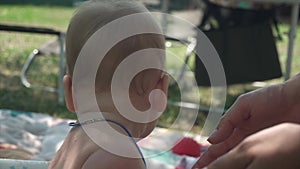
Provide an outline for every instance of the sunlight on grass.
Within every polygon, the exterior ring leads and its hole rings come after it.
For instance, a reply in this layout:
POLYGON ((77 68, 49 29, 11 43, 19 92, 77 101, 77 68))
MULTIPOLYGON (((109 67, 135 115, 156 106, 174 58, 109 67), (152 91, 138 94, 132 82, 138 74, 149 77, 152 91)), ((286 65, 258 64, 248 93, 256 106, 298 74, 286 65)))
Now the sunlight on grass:
MULTIPOLYGON (((46 35, 37 35, 25 33, 16 33, 0 32, 0 65, 1 69, 0 76, 0 109, 10 109, 46 113, 56 117, 71 118, 76 118, 75 114, 68 111, 64 105, 58 105, 57 98, 57 94, 34 89, 28 89, 22 86, 19 77, 21 69, 27 57, 33 49, 39 47, 50 40, 57 37, 46 35)), ((38 6, 18 6, 0 5, 0 23, 33 26, 38 26, 56 29, 62 31, 66 31, 69 21, 76 8, 60 7, 38 6)), ((30 81, 36 84, 45 85, 53 87, 57 86, 58 63, 59 61, 57 56, 38 57, 29 72, 28 77, 30 81)), ((170 57, 167 58, 167 67, 173 71, 178 75, 183 65, 186 47, 178 43, 173 42, 168 50, 181 58, 182 62, 179 63, 170 57)), ((257 88, 248 83, 243 85, 233 85, 228 87, 228 92, 226 105, 228 109, 239 95, 257 88)), ((164 127, 169 127, 174 121, 178 113, 178 107, 169 105, 166 112, 162 116, 159 122, 159 126, 164 127)), ((298 35, 296 39, 292 69, 292 76, 300 71, 300 30, 298 27, 298 35)), ((287 35, 283 34, 283 41, 278 41, 277 45, 283 72, 285 71, 285 65, 287 54, 287 44, 288 40, 287 35)), ((200 87, 199 90, 201 96, 200 105, 210 106, 211 88, 200 87)), ((199 113, 194 131, 199 131, 205 120, 207 112, 204 111, 199 113)), ((180 101, 180 93, 176 87, 170 87, 169 100, 176 101, 180 101)), ((280 27, 281 33, 288 32, 289 26, 281 23, 280 27)), ((283 77, 275 80, 266 81, 267 84, 279 83, 283 81, 283 77)), ((194 66, 194 57, 191 58, 188 64, 192 70, 194 66)))
POLYGON ((1 5, 0 8, 0 17, 1 23, 14 24, 18 24, 30 26, 35 26, 44 27, 61 30, 62 31, 66 31, 67 27, 67 26, 72 15, 76 8, 62 7, 40 6, 29 6, 25 5, 23 6, 1 5))

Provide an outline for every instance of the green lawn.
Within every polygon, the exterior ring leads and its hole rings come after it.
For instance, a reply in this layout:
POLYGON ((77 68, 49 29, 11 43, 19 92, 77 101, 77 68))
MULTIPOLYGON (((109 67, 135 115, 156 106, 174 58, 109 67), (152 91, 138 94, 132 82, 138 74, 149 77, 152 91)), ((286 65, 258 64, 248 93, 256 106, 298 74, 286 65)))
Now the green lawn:
MULTIPOLYGON (((19 77, 21 69, 27 57, 32 51, 35 48, 56 37, 48 35, 42 35, 23 33, 16 33, 0 32, 0 65, 1 69, 0 76, 0 109, 9 109, 47 113, 54 116, 66 118, 76 118, 75 114, 69 113, 64 105, 58 105, 56 98, 57 98, 56 94, 40 90, 36 90, 28 89, 22 86, 19 77)), ((39 6, 12 6, 0 5, 0 20, 1 24, 15 24, 20 25, 45 27, 62 31, 66 31, 70 19, 76 8, 39 6)), ((31 70, 29 72, 29 80, 36 83, 55 87, 57 82, 58 66, 59 57, 42 57, 37 59, 31 70)))
MULTIPOLYGON (((0 109, 11 109, 25 111, 29 111, 45 113, 58 117, 69 118, 76 118, 75 114, 68 112, 64 105, 58 105, 56 94, 40 90, 28 89, 22 86, 19 77, 21 69, 29 53, 36 47, 38 47, 54 37, 50 36, 45 36, 22 33, 16 33, 0 32, 0 65, 1 69, 0 76, 0 109)), ((15 24, 46 27, 62 31, 66 30, 69 20, 76 8, 60 7, 36 6, 12 6, 0 5, 0 24, 15 24)), ((41 57, 37 59, 29 73, 29 80, 35 83, 55 87, 57 82, 58 66, 58 57, 41 57)), ((236 85, 228 87, 228 91, 226 107, 228 108, 240 94, 256 88, 249 84, 247 85, 236 85)), ((174 121, 178 111, 178 107, 168 106, 167 110, 160 119, 159 125, 163 127, 168 127, 174 121)), ((294 56, 292 74, 293 75, 300 71, 300 29, 298 29, 298 36, 296 39, 294 56)), ((287 36, 284 34, 284 40, 277 43, 281 64, 284 72, 287 49, 287 36)), ((210 105, 210 89, 204 88, 199 88, 202 97, 201 104, 210 105)), ((170 89, 169 99, 179 101, 179 91, 174 87, 170 89)), ((196 127, 196 131, 200 129, 205 119, 205 114, 200 112, 196 127)), ((184 53, 184 48, 178 47, 170 50, 176 53, 184 53)), ((281 24, 280 28, 283 33, 288 31, 288 27, 286 24, 281 24)), ((266 82, 269 83, 280 83, 284 79, 277 79, 266 82)), ((181 66, 170 62, 169 66, 176 68, 181 66)))

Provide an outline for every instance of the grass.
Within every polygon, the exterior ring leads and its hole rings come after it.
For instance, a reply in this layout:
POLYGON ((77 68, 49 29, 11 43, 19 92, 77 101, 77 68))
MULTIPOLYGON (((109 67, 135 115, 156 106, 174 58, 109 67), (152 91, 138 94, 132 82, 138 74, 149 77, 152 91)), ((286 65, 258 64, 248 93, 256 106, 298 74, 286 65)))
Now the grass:
POLYGON ((14 23, 25 25, 35 26, 46 27, 56 29, 63 31, 65 31, 68 24, 69 20, 73 13, 75 9, 73 8, 66 7, 42 6, 33 6, 29 5, 19 6, 1 5, 0 8, 1 9, 0 13, 0 17, 1 23, 11 23, 16 24, 14 23))
MULTIPOLYGON (((46 113, 56 117, 69 118, 76 118, 75 114, 68 112, 64 105, 59 105, 57 102, 57 97, 56 93, 52 93, 40 90, 28 89, 22 86, 19 77, 21 69, 27 57, 32 51, 35 48, 40 46, 55 37, 48 35, 41 35, 21 33, 0 32, 0 63, 1 67, 0 78, 0 108, 5 109, 10 109, 46 113)), ((2 24, 6 24, 45 27, 62 31, 66 31, 68 23, 75 9, 66 7, 31 6, 20 6, 0 5, 0 19, 2 24)), ((58 57, 52 57, 50 56, 37 58, 29 72, 29 81, 38 84, 56 87, 57 82, 58 66, 59 61, 58 57)))
MULTIPOLYGON (((56 93, 52 93, 41 90, 33 89, 28 89, 22 86, 19 77, 21 69, 29 53, 36 47, 40 46, 54 37, 50 36, 45 36, 22 33, 16 33, 0 32, 0 65, 1 69, 0 76, 0 109, 9 109, 25 111, 39 112, 49 114, 55 117, 70 118, 76 118, 75 114, 68 111, 64 105, 59 105, 57 101, 57 97, 56 93)), ((74 8, 64 7, 38 6, 20 6, 0 5, 0 18, 1 24, 15 24, 46 27, 62 31, 66 30, 70 18, 75 10, 74 8)), ((57 82, 58 66, 58 57, 49 56, 47 57, 38 57, 29 73, 29 79, 32 83, 56 87, 57 82)), ((227 95, 226 108, 230 107, 235 100, 240 94, 256 89, 250 84, 238 85, 229 86, 227 95)), ((174 121, 179 111, 178 107, 169 105, 166 112, 162 115, 159 121, 159 126, 164 127, 169 127, 174 121)), ((292 76, 300 71, 300 41, 300 29, 298 29, 298 36, 296 39, 292 71, 292 76)), ((282 41, 277 42, 278 51, 280 55, 280 60, 283 72, 285 69, 285 63, 287 51, 287 35, 282 41)), ((202 87, 199 90, 201 94, 201 104, 210 106, 210 89, 202 87)), ((180 92, 177 86, 170 88, 169 99, 175 101, 180 101, 180 92)), ((205 120, 206 115, 205 112, 199 112, 194 131, 199 131, 205 120)), ((179 55, 184 55, 184 47, 176 45, 169 50, 179 55)), ((182 65, 169 61, 167 66, 177 69, 182 65)), ((287 32, 289 28, 287 24, 281 24, 279 29, 283 32, 287 32)), ((282 78, 265 82, 268 84, 283 82, 282 78)), ((192 59, 188 65, 193 66, 192 59)))

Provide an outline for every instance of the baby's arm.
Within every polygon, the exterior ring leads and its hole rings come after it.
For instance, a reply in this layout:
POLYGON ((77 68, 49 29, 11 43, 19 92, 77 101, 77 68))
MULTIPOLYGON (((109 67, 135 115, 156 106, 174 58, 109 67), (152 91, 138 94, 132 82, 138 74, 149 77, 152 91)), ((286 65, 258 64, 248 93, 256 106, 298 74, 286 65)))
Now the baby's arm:
POLYGON ((88 158, 85 162, 82 167, 82 169, 119 169, 117 168, 124 169, 146 169, 146 167, 142 160, 143 159, 133 158, 129 158, 118 156, 114 154, 108 152, 101 149, 98 150, 90 156, 88 158))

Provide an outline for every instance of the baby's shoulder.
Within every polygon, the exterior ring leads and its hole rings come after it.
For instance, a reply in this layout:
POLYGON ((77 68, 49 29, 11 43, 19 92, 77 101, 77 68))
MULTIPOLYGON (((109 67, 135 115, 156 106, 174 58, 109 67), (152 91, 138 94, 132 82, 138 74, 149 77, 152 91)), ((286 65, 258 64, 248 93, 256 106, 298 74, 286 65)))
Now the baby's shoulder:
POLYGON ((137 158, 130 158, 119 156, 109 152, 103 150, 103 149, 99 149, 89 156, 82 167, 82 169, 110 169, 114 168, 131 169, 145 169, 145 166, 142 160, 137 158))

